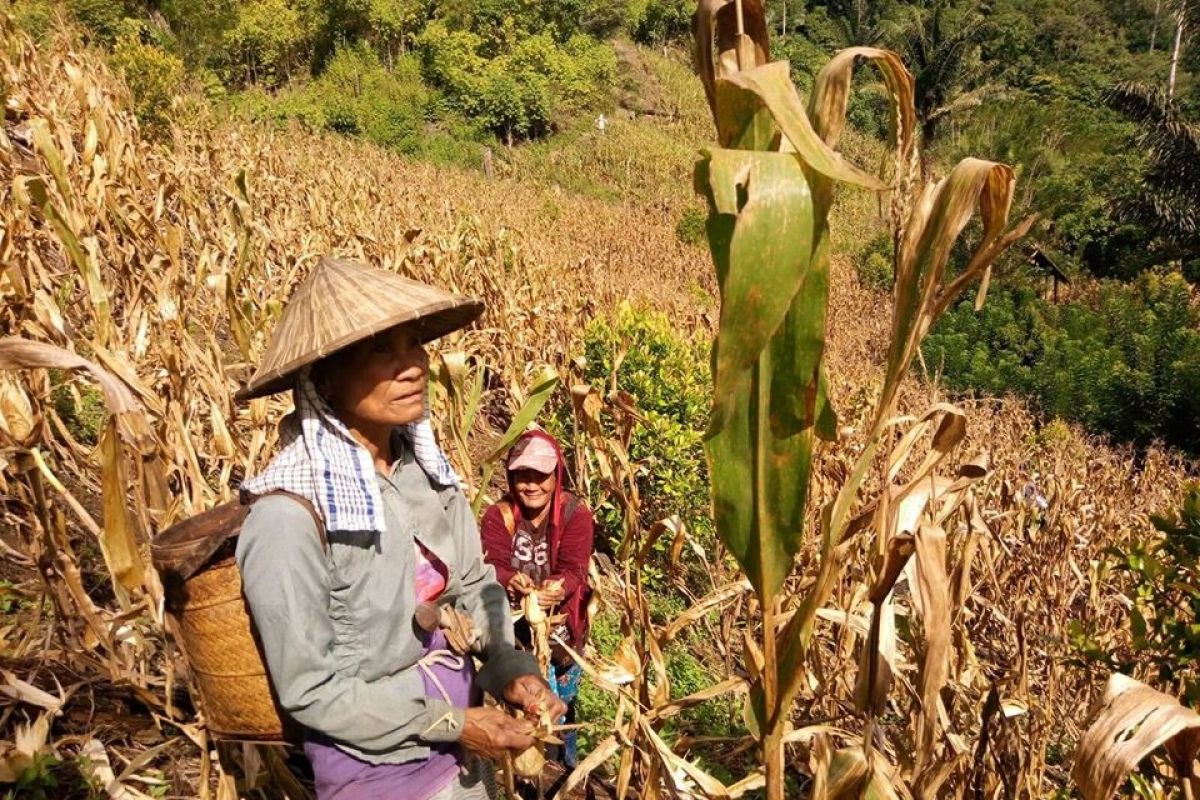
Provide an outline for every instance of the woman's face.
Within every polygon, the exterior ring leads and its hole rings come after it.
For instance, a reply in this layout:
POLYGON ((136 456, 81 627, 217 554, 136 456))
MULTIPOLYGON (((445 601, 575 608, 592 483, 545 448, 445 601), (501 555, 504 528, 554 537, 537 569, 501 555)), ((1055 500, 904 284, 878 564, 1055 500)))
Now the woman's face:
POLYGON ((323 373, 319 388, 335 411, 351 427, 392 427, 417 421, 424 415, 429 364, 429 356, 413 329, 402 326, 379 334, 338 355, 333 365, 323 373))
POLYGON ((554 473, 547 474, 531 469, 519 469, 512 472, 513 484, 518 500, 524 509, 528 511, 537 512, 545 508, 552 498, 556 484, 556 477, 554 473))

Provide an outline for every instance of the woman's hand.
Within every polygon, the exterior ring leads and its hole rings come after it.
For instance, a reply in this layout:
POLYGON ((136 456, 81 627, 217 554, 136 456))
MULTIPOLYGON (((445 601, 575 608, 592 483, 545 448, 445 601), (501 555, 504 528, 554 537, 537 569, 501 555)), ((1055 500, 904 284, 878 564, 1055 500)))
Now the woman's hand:
POLYGON ((531 591, 536 588, 531 578, 526 574, 522 572, 516 572, 508 582, 507 589, 510 595, 515 599, 519 599, 531 591))
POLYGON ((526 674, 513 679, 504 690, 504 700, 521 709, 531 717, 540 717, 544 714, 548 715, 550 720, 556 723, 567 711, 567 706, 553 691, 544 679, 536 675, 526 674))
POLYGON ((519 753, 533 746, 535 742, 532 736, 535 726, 528 720, 515 719, 497 707, 469 707, 464 712, 464 726, 459 741, 466 748, 487 758, 495 760, 500 759, 506 752, 519 753))

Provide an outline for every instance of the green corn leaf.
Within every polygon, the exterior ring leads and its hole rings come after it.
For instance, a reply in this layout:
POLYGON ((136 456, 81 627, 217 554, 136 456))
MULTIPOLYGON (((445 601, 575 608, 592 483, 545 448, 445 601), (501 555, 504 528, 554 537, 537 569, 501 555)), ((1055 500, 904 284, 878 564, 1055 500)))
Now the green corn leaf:
POLYGON ((447 423, 451 435, 454 439, 460 467, 468 472, 473 472, 467 440, 475 422, 481 403, 485 368, 469 363, 466 352, 459 350, 440 354, 431 371, 447 395, 450 405, 450 412, 447 423))
MULTIPOLYGON (((733 74, 717 83, 718 104, 737 103, 731 110, 738 109, 738 113, 746 114, 747 101, 731 99, 730 89, 737 89, 753 93, 769 111, 783 136, 805 164, 813 170, 829 178, 880 190, 886 186, 876 177, 852 164, 831 148, 812 126, 798 93, 790 79, 788 62, 779 61, 733 74)), ((719 121, 726 116, 723 112, 717 115, 719 121)))
POLYGON ((488 456, 488 460, 494 460, 498 458, 513 445, 520 436, 535 419, 559 384, 558 374, 552 367, 544 366, 533 377, 533 384, 529 390, 527 397, 498 443, 488 456))
POLYGON ((482 507, 486 494, 486 489, 495 470, 496 463, 517 440, 537 417, 559 384, 558 374, 552 367, 544 366, 534 375, 533 384, 525 401, 517 412, 506 431, 486 458, 475 497, 472 503, 473 510, 477 515, 482 507))
MULTIPOLYGON (((802 164, 793 154, 714 149, 697 168, 696 182, 710 204, 709 235, 721 291, 722 315, 713 355, 715 408, 706 443, 718 531, 760 595, 769 598, 781 587, 803 539, 803 517, 822 390, 819 365, 824 346, 824 304, 828 286, 828 262, 813 262, 813 204, 802 164)), ((832 412, 826 401, 819 414, 827 423, 832 412)))

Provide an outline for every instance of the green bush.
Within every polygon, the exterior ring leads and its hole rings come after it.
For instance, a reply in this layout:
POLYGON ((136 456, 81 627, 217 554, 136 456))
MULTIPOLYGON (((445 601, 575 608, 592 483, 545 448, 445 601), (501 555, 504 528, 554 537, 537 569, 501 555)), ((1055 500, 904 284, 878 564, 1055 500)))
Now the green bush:
POLYGON ((966 301, 945 316, 925 341, 924 356, 931 369, 942 371, 949 386, 959 389, 975 389, 997 394, 1012 391, 1029 395, 1046 414, 1079 421, 1093 431, 1107 433, 1120 440, 1144 445, 1157 438, 1194 454, 1200 452, 1200 428, 1194 423, 1200 416, 1200 313, 1191 303, 1192 289, 1181 275, 1145 273, 1132 283, 1103 282, 1094 300, 1056 305, 1037 297, 1032 290, 1008 288, 993 291, 979 315, 966 301))
MULTIPOLYGON (((616 716, 617 701, 614 695, 598 686, 595 681, 585 679, 581 681, 576 703, 577 721, 590 724, 581 730, 579 736, 580 758, 584 756, 609 734, 607 727, 616 716)), ((589 636, 589 644, 596 654, 607 659, 614 656, 621 641, 620 620, 613 610, 602 606, 600 612, 593 618, 589 636)))
POLYGON ((72 391, 72 384, 68 383, 70 376, 58 370, 51 370, 51 377, 56 383, 52 393, 52 400, 56 414, 76 440, 85 445, 94 446, 98 443, 100 434, 108 415, 107 406, 101 391, 89 384, 81 382, 74 383, 77 393, 72 391))
POLYGON ((416 40, 424 77, 432 84, 440 88, 463 108, 470 110, 469 105, 481 92, 483 85, 482 75, 486 61, 478 52, 483 42, 481 37, 469 30, 452 30, 439 20, 428 24, 416 40))
POLYGON ((894 281, 894 249, 891 234, 884 232, 867 243, 855 256, 853 262, 861 284, 865 287, 882 291, 890 291, 894 281))
POLYGON ((234 23, 222 36, 222 53, 228 66, 230 80, 239 83, 259 83, 275 86, 283 83, 303 60, 312 43, 315 32, 313 19, 305 15, 286 0, 251 0, 238 5, 234 23))
POLYGON ((810 92, 817 74, 828 61, 831 50, 807 36, 799 35, 791 35, 776 39, 771 42, 772 58, 789 61, 791 73, 799 90, 804 93, 810 92))
POLYGON ((106 44, 112 44, 123 31, 123 22, 128 17, 133 16, 134 11, 123 2, 114 2, 110 0, 67 0, 66 6, 71 15, 92 35, 106 44))
MULTIPOLYGON (((709 342, 701 336, 682 336, 667 315, 623 305, 611 319, 595 319, 585 331, 586 378, 594 385, 606 385, 617 358, 622 356, 616 375, 616 385, 634 396, 643 421, 636 427, 630 447, 632 457, 644 467, 639 474, 643 530, 671 514, 682 519, 693 536, 706 546, 714 542, 703 441, 711 400, 708 361, 709 342)), ((622 529, 615 510, 599 504, 601 529, 616 534, 622 529)), ((666 553, 671 543, 666 536, 657 542, 661 562, 653 568, 667 571, 666 553)))
POLYGON ((10 7, 9 11, 16 27, 32 36, 36 40, 40 41, 51 28, 55 20, 55 4, 49 0, 26 0, 10 7))
POLYGON ((348 134, 359 134, 376 143, 410 153, 422 132, 430 93, 421 80, 419 63, 413 55, 400 57, 391 71, 385 68, 375 51, 363 44, 338 49, 322 74, 310 88, 325 116, 325 124, 329 129, 348 134))
POLYGON ((707 217, 706 213, 696 206, 688 206, 682 213, 675 230, 679 240, 687 244, 702 246, 706 244, 706 225, 707 217))
POLYGON ((516 139, 528 139, 542 136, 549 132, 553 105, 549 80, 546 76, 530 71, 512 72, 498 59, 489 64, 479 97, 472 102, 485 125, 494 132, 505 137, 510 144, 516 139))
POLYGON ((422 81, 419 61, 413 53, 399 57, 391 70, 385 67, 373 49, 362 43, 337 49, 320 77, 305 84, 291 87, 273 95, 255 88, 238 95, 236 105, 255 118, 278 121, 295 120, 314 130, 323 130, 361 137, 404 153, 415 153, 433 135, 426 132, 427 120, 435 104, 434 94, 422 81))
POLYGON ((548 32, 525 37, 509 50, 489 58, 485 38, 469 30, 452 30, 440 21, 430 23, 417 39, 424 78, 444 93, 449 110, 478 119, 481 126, 511 141, 541 137, 550 132, 556 115, 572 113, 595 104, 607 96, 616 78, 616 59, 611 47, 579 34, 560 46, 548 32))
POLYGON ((183 62, 177 57, 158 46, 143 42, 141 26, 135 26, 119 36, 113 49, 112 64, 124 77, 134 98, 134 112, 145 129, 152 134, 160 134, 168 128, 174 99, 181 89, 185 75, 183 62))
POLYGON ((627 15, 627 27, 634 40, 642 44, 655 45, 684 37, 690 32, 695 3, 688 0, 635 0, 630 5, 627 15))
POLYGON ((547 0, 540 2, 529 0, 446 0, 438 5, 437 18, 453 29, 470 31, 482 37, 484 55, 490 58, 509 51, 526 37, 547 34, 559 42, 566 42, 578 33, 604 39, 620 29, 627 15, 628 0, 547 0))

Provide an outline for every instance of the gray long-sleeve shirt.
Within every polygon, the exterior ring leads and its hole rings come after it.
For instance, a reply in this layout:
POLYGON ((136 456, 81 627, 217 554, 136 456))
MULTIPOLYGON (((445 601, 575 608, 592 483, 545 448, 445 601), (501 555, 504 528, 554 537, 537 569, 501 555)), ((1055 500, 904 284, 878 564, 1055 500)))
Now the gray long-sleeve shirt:
POLYGON ((267 667, 282 706, 299 724, 330 737, 339 748, 370 763, 401 763, 428 757, 428 743, 456 741, 463 727, 463 711, 437 698, 427 698, 417 663, 425 650, 414 624, 416 540, 448 567, 447 587, 439 602, 450 603, 472 618, 481 635, 485 662, 476 683, 496 697, 515 676, 538 673, 535 660, 514 647, 508 602, 491 566, 484 561, 475 521, 464 495, 457 489, 435 489, 409 452, 404 451, 389 476, 377 475, 385 504, 385 533, 329 531, 327 552, 312 518, 301 504, 287 496, 271 495, 256 500, 240 532, 236 555, 250 609, 260 635, 267 667))

